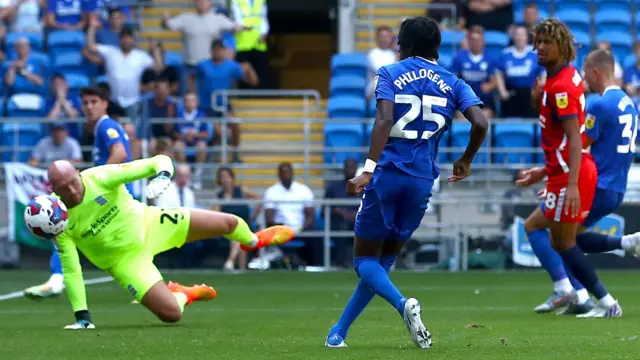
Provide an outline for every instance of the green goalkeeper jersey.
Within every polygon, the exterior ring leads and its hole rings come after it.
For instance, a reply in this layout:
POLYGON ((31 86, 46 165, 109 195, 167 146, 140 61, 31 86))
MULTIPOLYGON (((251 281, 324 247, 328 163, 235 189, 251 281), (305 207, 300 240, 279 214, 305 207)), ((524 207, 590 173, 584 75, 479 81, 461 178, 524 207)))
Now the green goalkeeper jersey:
POLYGON ((123 164, 94 167, 81 172, 80 177, 85 189, 82 202, 69 210, 69 220, 66 230, 56 238, 56 245, 59 252, 68 294, 74 311, 87 310, 86 298, 81 268, 77 250, 81 251, 94 265, 101 269, 106 270, 114 266, 122 255, 131 252, 142 251, 144 244, 144 216, 147 205, 133 199, 124 184, 153 176, 164 171, 173 175, 173 164, 169 157, 161 155, 148 159, 139 160, 123 164))

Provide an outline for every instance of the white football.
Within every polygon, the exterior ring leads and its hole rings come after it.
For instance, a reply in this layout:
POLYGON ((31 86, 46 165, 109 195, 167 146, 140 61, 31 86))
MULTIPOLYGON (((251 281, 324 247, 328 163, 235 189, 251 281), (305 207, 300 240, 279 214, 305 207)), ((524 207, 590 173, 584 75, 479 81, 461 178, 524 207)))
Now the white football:
POLYGON ((45 239, 51 239, 63 232, 66 228, 68 223, 68 212, 65 204, 59 199, 49 195, 42 195, 36 197, 30 201, 25 210, 24 217, 25 223, 30 232, 36 236, 45 239))

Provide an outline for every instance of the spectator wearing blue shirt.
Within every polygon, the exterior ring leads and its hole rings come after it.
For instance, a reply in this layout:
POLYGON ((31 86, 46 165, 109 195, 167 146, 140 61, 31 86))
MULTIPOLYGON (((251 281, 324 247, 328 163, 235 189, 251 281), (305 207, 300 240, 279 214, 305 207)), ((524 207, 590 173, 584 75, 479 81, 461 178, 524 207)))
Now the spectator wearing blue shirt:
MULTIPOLYGON (((90 11, 95 13, 97 18, 101 23, 103 29, 110 29, 112 25, 110 19, 111 15, 111 11, 117 10, 121 13, 123 21, 123 25, 128 20, 132 20, 132 14, 129 7, 120 4, 124 1, 116 0, 85 0, 91 2, 90 11)), ((119 34, 119 31, 115 32, 119 34)))
POLYGON ((95 8, 91 0, 48 0, 48 6, 45 21, 46 26, 50 29, 73 30, 81 30, 86 26, 89 14, 96 9, 95 8))
POLYGON ((500 97, 502 101, 502 117, 520 117, 533 118, 537 117, 537 112, 531 105, 531 90, 537 79, 545 74, 544 68, 538 65, 537 56, 532 47, 528 44, 528 36, 526 28, 522 26, 518 26, 515 30, 514 35, 514 43, 516 44, 505 49, 497 66, 496 78, 500 97))
MULTIPOLYGON (((66 119, 70 120, 77 119, 81 113, 81 102, 79 96, 70 96, 69 91, 69 87, 63 75, 61 74, 55 74, 51 79, 51 94, 46 103, 47 119, 55 119, 62 120, 66 119)), ((72 137, 76 138, 80 138, 80 129, 78 123, 69 123, 64 125, 64 126, 72 137)))
POLYGON ((207 160, 207 143, 213 137, 205 120, 206 116, 205 113, 198 109, 198 99, 196 94, 189 92, 184 95, 183 100, 183 107, 178 109, 177 118, 184 120, 176 125, 174 136, 175 141, 174 146, 176 150, 176 160, 180 162, 196 163, 194 174, 193 188, 197 189, 201 188, 201 182, 202 166, 207 160))
POLYGON ((468 37, 469 49, 460 50, 452 62, 451 71, 468 84, 479 98, 483 101, 484 105, 483 111, 489 119, 495 115, 495 102, 493 93, 497 86, 497 82, 495 78, 495 65, 494 60, 485 53, 484 29, 480 26, 476 26, 471 27, 468 33, 468 37))
MULTIPOLYGON (((210 117, 219 118, 227 115, 218 108, 225 105, 222 96, 216 97, 216 104, 212 104, 212 92, 219 90, 226 90, 230 89, 235 81, 242 80, 256 87, 258 83, 258 78, 252 67, 247 63, 240 63, 225 58, 226 52, 225 44, 220 40, 214 40, 211 45, 211 59, 202 61, 197 65, 196 72, 198 95, 200 102, 200 109, 210 117), (218 109, 214 109, 212 105, 216 105, 218 109)), ((231 141, 233 149, 233 162, 240 162, 238 151, 240 132, 239 124, 230 122, 229 127, 231 134, 231 141)), ((222 140, 217 136, 214 141, 217 143, 222 140)))
POLYGON ((26 93, 41 93, 43 89, 45 73, 43 64, 39 61, 31 57, 31 48, 27 38, 21 37, 14 44, 17 59, 5 66, 8 67, 5 71, 4 82, 10 89, 10 93, 15 93, 19 92, 26 93))
POLYGON ((98 44, 109 45, 115 47, 120 47, 120 34, 125 25, 126 18, 120 8, 114 8, 109 10, 108 21, 109 26, 105 27, 104 25, 96 34, 96 41, 98 44))
POLYGON ((624 69, 623 76, 624 90, 632 97, 638 97, 640 94, 640 40, 635 40, 633 48, 633 52, 636 57, 636 62, 628 67, 624 69))

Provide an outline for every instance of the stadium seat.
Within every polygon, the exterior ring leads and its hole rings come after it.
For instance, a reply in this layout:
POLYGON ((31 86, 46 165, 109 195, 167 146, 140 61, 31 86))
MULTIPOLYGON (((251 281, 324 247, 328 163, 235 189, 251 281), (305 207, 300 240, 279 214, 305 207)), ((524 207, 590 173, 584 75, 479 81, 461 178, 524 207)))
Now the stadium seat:
POLYGON ((68 51, 80 52, 85 44, 85 34, 81 31, 58 30, 50 33, 47 41, 49 53, 53 55, 63 52, 70 52, 68 51))
POLYGON ((108 77, 105 75, 102 75, 95 77, 94 82, 96 84, 104 83, 108 83, 108 77))
POLYGON ((452 160, 449 152, 443 151, 450 146, 451 140, 451 129, 446 129, 448 130, 444 131, 440 140, 438 150, 439 148, 438 157, 438 164, 450 163, 454 160, 452 160))
POLYGON ((23 37, 27 38, 33 51, 43 51, 43 41, 41 33, 29 32, 14 32, 10 33, 6 36, 5 45, 7 54, 13 55, 15 51, 14 49, 14 45, 17 40, 23 37))
POLYGON ((590 0, 563 0, 554 2, 555 6, 555 10, 556 14, 560 11, 571 10, 579 11, 590 10, 590 0))
POLYGON ((455 30, 445 30, 447 31, 442 31, 441 36, 441 49, 447 46, 451 46, 457 49, 462 41, 466 36, 464 32, 455 30))
POLYGON ((494 58, 498 58, 501 54, 505 47, 508 46, 510 40, 508 35, 506 33, 498 31, 485 31, 485 51, 489 54, 494 58))
POLYGON ((439 55, 438 63, 443 67, 447 69, 450 69, 453 59, 452 55, 449 53, 445 53, 441 52, 439 55))
MULTIPOLYGON (((452 125, 450 130, 451 146, 458 149, 450 155, 450 159, 456 159, 462 155, 462 152, 467 145, 469 140, 469 134, 471 127, 471 123, 460 121, 455 121, 452 125)), ((486 164, 488 161, 488 155, 485 151, 487 150, 490 139, 485 139, 483 146, 474 159, 473 163, 478 164, 486 164)))
POLYGON ((75 92, 79 91, 82 88, 90 85, 90 79, 86 76, 79 74, 70 73, 65 75, 65 79, 69 86, 70 91, 75 92))
POLYGON ((342 96, 340 95, 359 96, 364 97, 367 84, 367 80, 363 77, 351 75, 343 75, 341 76, 332 76, 330 80, 329 90, 330 96, 342 96))
POLYGON ((34 94, 25 94, 21 93, 19 94, 15 94, 10 97, 7 103, 6 113, 8 117, 39 117, 43 115, 44 110, 44 100, 41 96, 34 94))
POLYGON ((53 62, 55 71, 61 73, 65 75, 70 74, 80 74, 85 76, 88 75, 85 66, 85 62, 84 58, 82 54, 78 52, 63 52, 65 53, 56 54, 54 55, 53 62))
MULTIPOLYGON (((2 127, 2 139, 1 141, 3 146, 25 146, 34 147, 42 136, 40 123, 21 122, 19 123, 4 123, 2 127)), ((8 98, 6 116, 12 118, 23 117, 43 117, 44 99, 38 95, 32 94, 16 94, 8 98)), ((18 151, 10 151, 4 152, 3 157, 4 161, 15 161, 26 162, 29 158, 31 150, 20 150, 18 151)))
POLYGON ((596 29, 598 33, 615 32, 628 32, 632 24, 630 12, 618 9, 610 9, 607 5, 607 8, 603 9, 595 14, 595 19, 596 29))
POLYGON ((599 12, 613 9, 618 10, 624 11, 628 13, 631 11, 631 0, 595 0, 596 8, 596 14, 599 12))
MULTIPOLYGON (((513 148, 534 148, 535 144, 534 125, 530 123, 509 122, 509 119, 504 119, 494 123, 493 138, 493 142, 495 150, 513 148)), ((500 164, 532 164, 534 161, 534 153, 528 153, 524 152, 512 151, 502 153, 497 151, 494 155, 494 162, 500 164)))
POLYGON ((371 99, 369 102, 368 109, 368 114, 366 114, 370 117, 375 117, 376 112, 377 102, 375 99, 371 99))
POLYGON ((617 59, 623 59, 631 53, 631 49, 633 42, 632 38, 628 31, 624 32, 618 31, 605 31, 601 32, 599 31, 596 38, 598 42, 605 40, 610 42, 612 46, 612 51, 617 59))
POLYGON ((627 55, 624 59, 621 65, 623 68, 623 69, 631 66, 635 63, 636 63, 637 58, 636 57, 634 53, 627 55))
POLYGON ((355 151, 335 150, 329 148, 342 147, 363 147, 363 128, 361 123, 326 123, 324 132, 325 134, 325 163, 330 164, 342 164, 347 158, 354 158, 358 161, 360 161, 363 153, 355 151))
POLYGON ((358 76, 366 78, 367 64, 367 60, 366 55, 359 53, 353 53, 349 54, 333 54, 331 61, 331 70, 333 76, 352 75, 358 76))
POLYGON ((587 7, 583 9, 564 9, 556 11, 556 17, 565 23, 569 28, 573 32, 581 31, 579 32, 589 33, 590 29, 590 15, 587 7))
POLYGON ((327 111, 330 118, 365 118, 367 113, 367 107, 365 97, 347 96, 336 96, 328 98, 327 111))

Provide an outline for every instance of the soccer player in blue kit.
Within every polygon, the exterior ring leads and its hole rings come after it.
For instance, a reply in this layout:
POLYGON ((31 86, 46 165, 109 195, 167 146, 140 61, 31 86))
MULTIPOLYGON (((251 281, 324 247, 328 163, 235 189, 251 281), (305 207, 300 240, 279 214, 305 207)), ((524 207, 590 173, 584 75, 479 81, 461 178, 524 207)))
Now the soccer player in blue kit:
POLYGON ((379 69, 373 81, 377 101, 376 118, 371 137, 371 144, 363 173, 347 182, 347 191, 353 195, 364 191, 360 208, 356 217, 353 264, 360 281, 337 324, 331 328, 324 345, 328 347, 346 347, 345 339, 350 326, 375 295, 379 295, 394 307, 403 319, 415 345, 422 349, 432 347, 431 335, 421 321, 421 306, 417 299, 404 297, 391 281, 387 274, 403 246, 420 224, 431 196, 431 189, 440 172, 435 162, 441 135, 450 127, 455 111, 461 111, 472 124, 469 143, 463 155, 454 162, 453 173, 447 180, 455 183, 469 176, 472 160, 482 144, 488 128, 488 121, 481 109, 482 103, 467 84, 437 63, 441 34, 437 23, 424 17, 406 19, 401 26, 399 34, 400 61, 379 69))
MULTIPOLYGON (((585 231, 606 216, 617 210, 623 201, 627 183, 627 176, 634 157, 638 115, 632 100, 616 84, 613 76, 614 62, 612 54, 605 50, 596 50, 587 57, 584 67, 585 77, 592 91, 601 94, 587 110, 585 121, 587 140, 583 147, 590 147, 598 172, 598 181, 593 203, 588 217, 581 225, 577 239, 577 243, 581 250, 587 253, 598 253, 621 249, 633 254, 637 253, 640 238, 639 234, 628 235, 618 237, 585 231)), ((611 310, 594 304, 583 285, 562 267, 562 258, 551 248, 549 238, 531 245, 554 281, 555 293, 544 303, 536 307, 535 311, 541 313, 549 312, 567 306, 559 315, 579 315, 579 317, 611 317, 620 316, 622 312, 618 305, 611 310)))
MULTIPOLYGON (((106 91, 99 87, 84 87, 80 92, 83 113, 87 120, 88 126, 93 127, 95 136, 92 154, 95 166, 124 163, 132 160, 128 136, 121 125, 107 115, 107 109, 109 101, 106 91)), ((64 290, 62 267, 58 253, 54 247, 50 261, 51 277, 46 283, 25 289, 24 293, 26 297, 34 299, 42 299, 59 295, 64 290)), ((127 183, 126 188, 135 199, 132 183, 127 183)))

